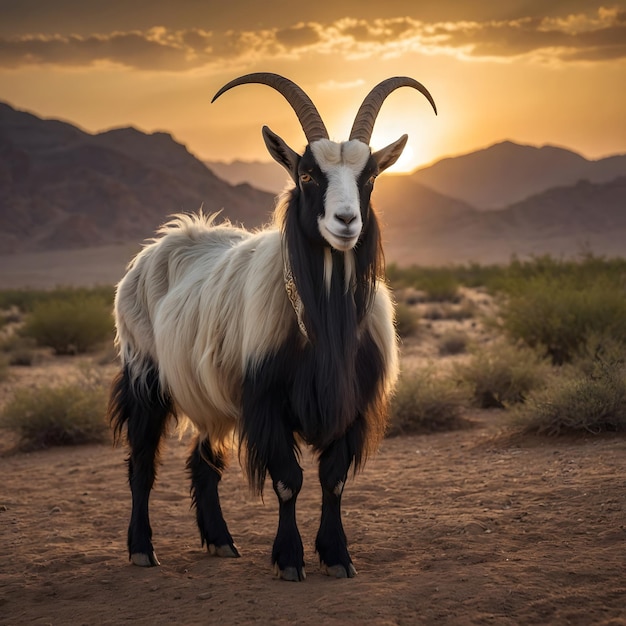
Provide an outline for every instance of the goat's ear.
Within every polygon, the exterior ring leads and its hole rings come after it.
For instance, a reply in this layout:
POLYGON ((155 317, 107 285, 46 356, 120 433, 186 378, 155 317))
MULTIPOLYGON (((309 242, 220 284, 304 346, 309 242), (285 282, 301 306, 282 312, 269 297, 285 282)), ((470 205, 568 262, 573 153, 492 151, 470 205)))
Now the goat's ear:
POLYGON ((404 134, 401 138, 372 154, 378 165, 380 173, 394 164, 401 155, 408 139, 408 135, 404 134))
POLYGON ((298 165, 300 156, 286 144, 282 138, 277 135, 265 125, 262 130, 263 137, 267 148, 272 158, 287 170, 294 181, 297 181, 298 175, 298 165))

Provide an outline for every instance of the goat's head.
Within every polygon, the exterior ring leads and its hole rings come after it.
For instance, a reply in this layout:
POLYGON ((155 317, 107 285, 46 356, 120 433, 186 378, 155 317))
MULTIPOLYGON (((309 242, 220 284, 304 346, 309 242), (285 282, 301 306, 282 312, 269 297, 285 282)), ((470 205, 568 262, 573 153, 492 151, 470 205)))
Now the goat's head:
POLYGON ((404 135, 384 148, 372 153, 369 146, 375 120, 386 97, 396 89, 403 86, 414 87, 428 99, 436 113, 436 106, 428 90, 418 82, 408 77, 394 77, 381 82, 367 95, 356 116, 348 141, 340 143, 330 141, 324 124, 314 104, 301 88, 291 81, 279 75, 268 73, 253 73, 234 79, 219 90, 212 101, 228 90, 241 84, 256 83, 268 85, 282 94, 296 112, 309 144, 301 156, 267 127, 263 127, 263 135, 269 154, 289 172, 300 194, 301 224, 311 239, 322 238, 323 242, 340 251, 348 251, 357 244, 370 210, 370 198, 376 176, 396 162, 405 147, 408 136, 404 135))

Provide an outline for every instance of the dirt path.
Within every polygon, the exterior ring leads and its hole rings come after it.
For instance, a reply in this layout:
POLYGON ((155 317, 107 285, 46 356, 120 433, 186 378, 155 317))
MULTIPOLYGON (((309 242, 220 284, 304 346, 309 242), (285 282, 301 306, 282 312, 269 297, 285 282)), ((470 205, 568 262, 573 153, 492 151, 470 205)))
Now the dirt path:
POLYGON ((626 624, 626 440, 622 438, 590 438, 571 441, 514 444, 497 437, 499 415, 483 413, 479 428, 461 432, 385 440, 380 453, 346 489, 344 519, 358 576, 351 580, 332 580, 320 573, 312 546, 317 528, 320 500, 314 464, 305 457, 305 486, 299 500, 299 522, 305 545, 308 580, 298 584, 272 579, 269 556, 277 519, 276 505, 270 489, 264 503, 250 496, 236 463, 232 464, 221 485, 224 512, 243 558, 234 560, 211 557, 201 550, 189 501, 184 465, 187 445, 170 438, 151 508, 155 545, 162 567, 143 569, 128 565, 125 542, 129 503, 123 450, 102 446, 60 449, 0 458, 0 624, 208 624, 513 624, 626 624))

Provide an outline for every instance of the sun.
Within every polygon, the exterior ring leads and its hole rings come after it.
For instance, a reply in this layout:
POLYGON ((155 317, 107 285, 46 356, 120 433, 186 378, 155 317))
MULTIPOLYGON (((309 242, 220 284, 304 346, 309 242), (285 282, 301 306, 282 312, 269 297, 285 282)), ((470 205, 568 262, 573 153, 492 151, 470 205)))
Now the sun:
MULTIPOLYGON (((416 141, 411 139, 411 135, 409 135, 409 139, 400 157, 392 167, 385 171, 394 174, 402 174, 411 173, 428 162, 427 145, 417 145, 416 141)), ((371 144, 373 153, 374 152, 392 143, 400 138, 404 134, 396 129, 387 130, 383 128, 378 132, 374 131, 371 144)))
POLYGON ((415 158, 415 151, 410 145, 406 145, 400 157, 395 164, 388 169, 387 172, 392 173, 408 173, 416 169, 417 165, 415 158))

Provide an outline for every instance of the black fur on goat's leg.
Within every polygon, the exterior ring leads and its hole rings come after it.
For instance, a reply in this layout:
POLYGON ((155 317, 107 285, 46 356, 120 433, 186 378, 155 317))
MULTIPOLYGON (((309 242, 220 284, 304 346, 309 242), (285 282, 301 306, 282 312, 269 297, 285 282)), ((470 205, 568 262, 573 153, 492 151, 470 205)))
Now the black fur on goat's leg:
POLYGON ((332 577, 339 578, 352 578, 357 574, 347 547, 347 540, 341 518, 341 500, 350 467, 362 449, 365 436, 365 422, 360 416, 342 437, 334 441, 319 455, 319 477, 322 490, 322 508, 320 525, 315 544, 323 572, 332 577))
POLYGON ((297 460, 294 448, 293 436, 289 433, 290 437, 285 440, 279 455, 271 459, 268 468, 279 504, 279 522, 272 552, 272 562, 275 574, 282 579, 290 581, 300 581, 305 579, 303 546, 296 520, 296 501, 302 486, 303 478, 302 470, 297 460))
POLYGON ((287 394, 282 370, 271 360, 249 372, 244 382, 242 401, 242 425, 240 454, 245 451, 247 475, 251 486, 257 493, 262 493, 266 475, 268 471, 279 503, 279 524, 272 551, 272 562, 276 576, 286 580, 297 581, 305 579, 303 545, 296 521, 296 501, 303 482, 302 470, 298 462, 299 449, 294 437, 294 417, 287 405, 287 394))
POLYGON ((173 414, 171 399, 161 393, 158 371, 152 363, 146 363, 145 374, 139 379, 133 381, 128 366, 124 368, 114 381, 108 413, 117 441, 125 427, 129 447, 128 472, 132 498, 132 507, 131 518, 128 530, 128 546, 130 559, 135 565, 147 567, 159 565, 152 543, 152 532, 149 519, 149 496, 155 480, 161 438, 164 432, 168 416, 173 414))
POLYGON ((240 557, 222 514, 218 491, 218 485, 225 467, 223 453, 213 451, 209 441, 196 438, 192 451, 187 462, 187 469, 191 478, 191 490, 192 504, 196 509, 196 517, 203 547, 205 544, 210 554, 225 557, 240 557))

